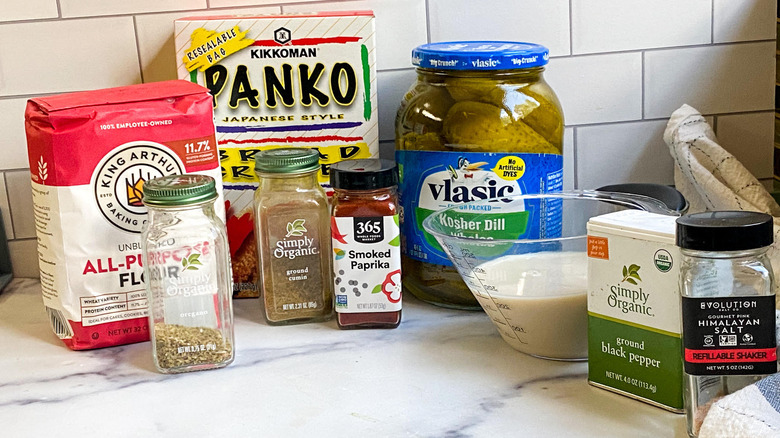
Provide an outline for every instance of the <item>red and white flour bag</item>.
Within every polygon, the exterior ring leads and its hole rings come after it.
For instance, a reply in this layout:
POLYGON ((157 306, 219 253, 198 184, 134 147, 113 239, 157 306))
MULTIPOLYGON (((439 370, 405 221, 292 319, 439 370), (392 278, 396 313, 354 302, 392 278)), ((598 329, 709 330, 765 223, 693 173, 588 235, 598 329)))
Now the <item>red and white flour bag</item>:
POLYGON ((212 97, 204 87, 185 81, 162 82, 36 98, 28 101, 25 117, 43 300, 54 331, 67 346, 75 350, 99 348, 148 340, 147 295, 144 287, 141 232, 148 215, 141 201, 143 184, 150 179, 172 174, 199 173, 215 177, 221 197, 216 203, 220 216, 224 218, 220 171, 213 119, 212 97))

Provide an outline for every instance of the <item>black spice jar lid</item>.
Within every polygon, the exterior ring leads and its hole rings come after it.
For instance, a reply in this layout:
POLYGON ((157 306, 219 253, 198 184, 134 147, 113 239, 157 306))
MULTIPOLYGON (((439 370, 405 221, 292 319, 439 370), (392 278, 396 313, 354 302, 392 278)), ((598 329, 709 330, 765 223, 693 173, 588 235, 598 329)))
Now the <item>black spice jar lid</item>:
POLYGON ((734 251, 754 249, 768 246, 773 243, 773 224, 772 217, 765 213, 742 211, 714 211, 687 215, 677 219, 677 228, 676 241, 678 246, 685 249, 708 251, 734 251))
POLYGON ((394 186, 398 184, 398 177, 396 165, 393 161, 378 159, 357 159, 342 161, 331 165, 330 170, 330 184, 334 189, 353 190, 375 190, 394 186))

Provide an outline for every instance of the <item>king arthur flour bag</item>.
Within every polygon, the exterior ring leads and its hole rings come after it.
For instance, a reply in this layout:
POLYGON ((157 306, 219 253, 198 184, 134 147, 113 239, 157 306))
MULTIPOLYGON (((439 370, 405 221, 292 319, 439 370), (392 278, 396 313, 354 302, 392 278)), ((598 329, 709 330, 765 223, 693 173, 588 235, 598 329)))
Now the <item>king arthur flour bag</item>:
POLYGON ((377 116, 374 17, 371 11, 334 12, 281 15, 195 17, 178 19, 175 23, 175 39, 178 77, 203 85, 212 93, 227 209, 227 229, 233 265, 234 297, 257 297, 257 251, 251 210, 254 189, 259 185, 254 170, 254 156, 260 150, 283 147, 316 147, 320 155, 319 181, 328 191, 329 165, 347 159, 378 157, 378 120, 377 116))
MULTIPOLYGON (((69 348, 76 350, 104 347, 149 340, 145 285, 140 234, 146 219, 146 210, 141 201, 143 184, 150 179, 170 174, 201 173, 220 179, 211 97, 203 87, 184 81, 162 82, 36 98, 28 102, 25 116, 43 299, 54 331, 69 348)), ((224 215, 221 198, 216 207, 224 215)))

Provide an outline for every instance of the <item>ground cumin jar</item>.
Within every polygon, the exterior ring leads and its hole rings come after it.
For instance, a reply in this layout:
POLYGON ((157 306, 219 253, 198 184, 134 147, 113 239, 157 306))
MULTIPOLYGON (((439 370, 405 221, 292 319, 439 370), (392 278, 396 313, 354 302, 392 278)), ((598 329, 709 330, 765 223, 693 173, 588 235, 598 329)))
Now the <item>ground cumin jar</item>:
MULTIPOLYGON (((422 221, 436 210, 474 200, 529 193, 544 193, 562 190, 562 173, 563 115, 558 99, 542 76, 548 60, 548 49, 536 44, 513 42, 484 41, 431 43, 417 47, 412 54, 412 60, 417 69, 417 79, 403 99, 396 117, 396 158, 400 173, 401 217, 404 287, 422 300, 447 307, 479 309, 479 305, 435 239, 422 230, 422 221)), ((505 222, 517 228, 504 230, 516 238, 521 235, 538 238, 547 235, 548 229, 542 214, 529 208, 524 212, 512 211, 505 222)), ((500 201, 493 208, 502 208, 500 201)))
POLYGON ((331 222, 332 244, 333 251, 335 307, 339 327, 343 329, 364 328, 395 328, 400 324, 402 303, 401 264, 396 165, 390 161, 373 159, 344 160, 330 167, 330 181, 335 193, 332 199, 331 222))
POLYGON ((258 242, 259 274, 261 295, 266 321, 271 325, 282 325, 329 320, 333 312, 331 273, 330 225, 327 197, 318 181, 317 173, 320 168, 318 151, 301 147, 273 149, 259 152, 255 157, 255 169, 259 179, 259 185, 254 197, 255 219, 255 230, 258 242))

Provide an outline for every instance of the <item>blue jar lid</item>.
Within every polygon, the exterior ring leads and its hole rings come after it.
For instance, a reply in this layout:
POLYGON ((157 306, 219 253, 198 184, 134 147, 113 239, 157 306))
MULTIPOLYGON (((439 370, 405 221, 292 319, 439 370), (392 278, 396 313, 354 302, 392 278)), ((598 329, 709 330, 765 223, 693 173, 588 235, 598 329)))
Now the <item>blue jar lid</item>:
POLYGON ((542 45, 522 42, 494 41, 457 41, 455 42, 440 42, 421 45, 412 51, 412 63, 417 67, 446 70, 504 70, 530 68, 547 65, 549 57, 549 50, 542 45))

